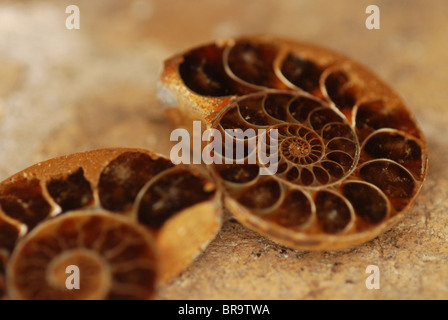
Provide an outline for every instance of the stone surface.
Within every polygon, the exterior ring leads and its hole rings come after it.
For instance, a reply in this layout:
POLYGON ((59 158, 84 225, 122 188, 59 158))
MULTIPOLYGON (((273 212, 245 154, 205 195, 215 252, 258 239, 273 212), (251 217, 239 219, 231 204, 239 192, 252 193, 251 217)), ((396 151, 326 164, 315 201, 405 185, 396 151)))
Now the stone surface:
POLYGON ((157 78, 164 58, 185 49, 216 38, 249 34, 270 33, 318 44, 337 50, 368 66, 389 83, 402 95, 415 115, 427 137, 430 161, 427 181, 407 217, 396 227, 366 244, 339 252, 315 252, 295 251, 278 245, 228 219, 219 235, 196 261, 178 277, 160 289, 159 299, 241 298, 246 299, 339 299, 407 299, 448 298, 448 171, 445 158, 448 154, 446 131, 448 124, 448 70, 445 65, 448 54, 447 28, 448 4, 445 0, 423 1, 375 1, 381 10, 381 29, 370 31, 364 27, 366 2, 349 0, 333 1, 249 0, 245 1, 119 0, 76 0, 68 1, 32 0, 5 0, 0 3, 0 155, 0 180, 40 160, 60 155, 94 148, 116 146, 146 147, 165 154, 170 151, 169 134, 171 129, 155 96, 157 78), (81 11, 81 30, 65 29, 65 7, 70 4, 78 4, 81 11), (369 290, 365 288, 366 266, 374 264, 381 269, 381 290, 369 290))

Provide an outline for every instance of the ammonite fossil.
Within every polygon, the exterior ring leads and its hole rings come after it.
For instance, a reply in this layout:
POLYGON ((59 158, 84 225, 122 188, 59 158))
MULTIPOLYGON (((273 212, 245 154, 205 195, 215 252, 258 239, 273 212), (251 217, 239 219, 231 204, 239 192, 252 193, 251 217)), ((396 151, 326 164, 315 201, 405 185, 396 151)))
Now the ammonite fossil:
POLYGON ((401 219, 415 198, 425 178, 427 166, 427 151, 425 139, 413 117, 398 95, 369 70, 348 58, 322 48, 267 36, 258 36, 219 41, 198 47, 168 59, 161 77, 159 89, 160 100, 167 106, 167 114, 174 124, 189 127, 192 120, 201 120, 207 127, 219 130, 224 150, 214 153, 215 162, 208 166, 224 193, 225 205, 242 224, 292 248, 324 250, 345 248, 370 240, 391 227, 401 219), (270 174, 259 174, 266 164, 257 157, 255 162, 248 161, 256 150, 252 142, 264 137, 262 144, 277 161, 278 168, 270 174), (246 151, 243 157, 228 159, 226 151, 234 150, 239 143, 246 151), (256 135, 239 137, 229 134, 236 129, 243 131, 253 129, 256 135), (277 134, 274 149, 270 138, 273 133, 277 134), (230 136, 231 146, 224 141, 230 136))
POLYGON ((8 280, 8 292, 11 298, 18 299, 84 299, 146 299, 151 298, 154 291, 157 265, 154 245, 151 237, 142 227, 119 216, 95 212, 74 211, 56 219, 51 219, 39 225, 22 241, 18 245, 9 261, 7 270, 8 280), (75 265, 79 270, 79 289, 68 290, 66 268, 75 265))
POLYGON ((220 196, 214 184, 205 173, 189 166, 182 165, 174 166, 170 160, 152 152, 138 149, 103 149, 75 154, 42 162, 17 173, 0 184, 0 293, 13 298, 143 298, 149 298, 156 285, 167 281, 184 269, 203 249, 219 230, 221 222, 220 196), (85 268, 80 284, 89 289, 72 294, 61 289, 64 265, 70 263, 85 268), (139 287, 137 282, 144 284, 145 288, 139 287), (32 266, 36 267, 36 271, 31 271, 32 266))

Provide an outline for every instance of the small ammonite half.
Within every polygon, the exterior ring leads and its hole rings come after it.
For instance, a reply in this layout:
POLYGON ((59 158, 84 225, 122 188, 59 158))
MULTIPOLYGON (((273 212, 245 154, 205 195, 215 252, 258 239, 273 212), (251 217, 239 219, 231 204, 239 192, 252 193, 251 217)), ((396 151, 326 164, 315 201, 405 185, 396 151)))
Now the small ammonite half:
POLYGON ((174 125, 189 127, 192 120, 200 120, 220 133, 217 139, 222 139, 223 150, 214 153, 214 163, 208 166, 224 193, 225 205, 242 224, 283 244, 297 249, 326 250, 346 248, 372 239, 401 220, 418 193, 426 176, 427 162, 427 149, 424 137, 414 118, 399 96, 368 69, 350 59, 326 49, 269 36, 257 36, 224 40, 200 46, 177 55, 167 60, 159 84, 159 97, 167 108, 167 114, 174 125), (277 166, 266 174, 267 164, 258 157, 252 161, 262 146, 267 150, 266 154, 276 160, 277 166), (237 159, 234 152, 240 144, 246 152, 237 159), (255 132, 239 137, 231 133, 238 130, 255 132))
POLYGON ((213 238, 219 230, 221 223, 221 213, 220 194, 206 172, 190 166, 180 165, 175 166, 169 159, 148 150, 125 148, 91 150, 38 163, 20 172, 0 183, 0 297, 49 299, 62 298, 96 299, 107 298, 147 298, 152 295, 154 287, 171 279, 189 265, 213 238), (62 289, 65 265, 76 262, 83 266, 81 284, 87 289, 72 294, 62 289), (33 264, 37 269, 32 272, 33 264))

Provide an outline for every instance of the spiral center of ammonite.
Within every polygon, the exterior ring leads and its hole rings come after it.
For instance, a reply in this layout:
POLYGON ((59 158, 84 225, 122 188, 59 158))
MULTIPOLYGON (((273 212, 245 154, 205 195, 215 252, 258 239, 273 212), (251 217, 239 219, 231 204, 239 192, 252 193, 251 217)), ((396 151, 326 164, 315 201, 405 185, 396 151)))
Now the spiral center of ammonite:
POLYGON ((291 155, 295 157, 302 157, 306 156, 310 153, 311 149, 311 147, 309 143, 302 139, 291 138, 290 140, 294 140, 292 141, 291 141, 288 147, 288 150, 291 155))
POLYGON ((54 258, 48 266, 46 272, 49 285, 58 290, 68 291, 72 294, 74 299, 103 299, 109 290, 111 282, 109 268, 105 260, 96 253, 87 249, 80 248, 63 252, 54 258))
POLYGON ((280 153, 285 159, 299 165, 308 165, 317 161, 322 155, 324 147, 321 138, 313 131, 305 126, 294 124, 286 124, 284 125, 279 125, 273 128, 278 130, 280 153))

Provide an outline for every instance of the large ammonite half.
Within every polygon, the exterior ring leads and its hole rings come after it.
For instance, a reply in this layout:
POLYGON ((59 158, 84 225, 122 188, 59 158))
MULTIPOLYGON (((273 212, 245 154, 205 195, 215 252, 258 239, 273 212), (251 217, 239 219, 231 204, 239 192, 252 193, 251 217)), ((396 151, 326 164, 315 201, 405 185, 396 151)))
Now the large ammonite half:
POLYGON ((57 158, 36 164, 16 174, 0 183, 0 297, 50 299, 63 298, 97 299, 106 298, 149 298, 156 284, 168 281, 189 265, 218 232, 221 222, 220 194, 206 172, 184 165, 174 166, 169 159, 147 150, 123 148, 90 151, 57 158), (62 287, 63 267, 68 263, 77 261, 83 266, 81 284, 86 290, 69 292, 62 287), (145 260, 153 261, 145 267, 145 260), (32 272, 33 265, 39 269, 32 272), (43 278, 44 267, 47 276, 43 278), (150 259, 150 251, 154 258, 150 259))
POLYGON ((426 175, 427 163, 427 151, 425 139, 413 117, 398 95, 366 68, 343 56, 322 48, 267 36, 224 40, 201 46, 167 59, 161 78, 159 92, 160 99, 168 107, 167 114, 175 125, 191 126, 191 120, 202 120, 208 127, 220 130, 223 146, 232 129, 253 130, 256 136, 231 137, 233 145, 226 145, 221 153, 214 153, 215 161, 209 167, 224 192, 225 205, 242 224, 292 248, 326 250, 339 249, 362 243, 375 237, 388 229, 402 218, 419 191, 426 175), (261 138, 267 150, 273 149, 278 162, 277 170, 270 175, 260 174, 260 169, 268 169, 263 161, 250 162, 250 155, 257 151, 252 142, 261 138), (239 143, 244 145, 246 152, 243 158, 226 163, 227 152, 239 143), (278 132, 276 148, 270 145, 270 135, 278 132))

